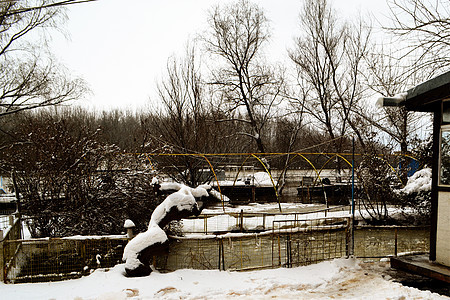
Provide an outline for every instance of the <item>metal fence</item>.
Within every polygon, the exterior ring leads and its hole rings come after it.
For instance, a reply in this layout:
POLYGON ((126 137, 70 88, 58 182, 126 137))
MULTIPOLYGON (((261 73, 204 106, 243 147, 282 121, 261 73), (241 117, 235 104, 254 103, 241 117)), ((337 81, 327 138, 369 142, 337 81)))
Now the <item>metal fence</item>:
POLYGON ((331 217, 341 217, 350 215, 350 206, 344 205, 330 208, 319 209, 312 211, 308 208, 301 212, 243 212, 245 211, 234 212, 203 213, 196 217, 187 218, 182 220, 183 224, 183 232, 188 233, 211 234, 223 234, 228 232, 245 231, 259 232, 272 229, 273 222, 283 221, 287 220, 288 222, 293 221, 317 219, 331 217))
MULTIPOLYGON (((270 230, 260 233, 231 233, 220 235, 200 235, 171 238, 170 254, 155 258, 155 266, 162 271, 169 271, 183 268, 202 269, 241 270, 310 264, 318 261, 345 256, 345 252, 349 230, 347 218, 326 218, 318 220, 292 220, 274 221, 270 230)), ((13 283, 49 281, 80 277, 88 274, 93 270, 100 267, 105 268, 111 267, 121 262, 122 253, 128 239, 123 236, 111 236, 107 237, 82 237, 22 240, 18 239, 2 241, 1 251, 4 264, 4 281, 13 283)))
POLYGON ((170 271, 184 268, 203 269, 239 270, 270 268, 282 266, 289 267, 309 264, 325 260, 346 256, 348 248, 350 224, 349 218, 323 218, 314 220, 281 220, 273 221, 272 229, 261 233, 230 233, 222 235, 200 235, 174 239, 170 247, 170 255, 157 259, 157 268, 170 271))
POLYGON ((395 256, 406 253, 425 253, 429 252, 430 244, 430 226, 357 226, 354 232, 355 248, 354 255, 360 258, 376 259, 391 256, 395 256))
POLYGON ((4 274, 4 281, 13 283, 50 281, 81 277, 89 274, 93 270, 101 267, 106 268, 111 267, 121 262, 123 249, 128 240, 126 237, 104 237, 100 238, 80 238, 44 239, 22 240, 11 240, 3 241, 4 274))
POLYGON ((278 266, 292 267, 293 266, 306 265, 326 260, 348 256, 351 234, 351 225, 350 218, 323 218, 311 220, 294 220, 274 221, 273 231, 279 234, 274 235, 279 239, 275 245, 278 248, 271 252, 277 256, 272 261, 278 263, 278 266))
MULTIPOLYGON (((241 232, 221 234, 191 234, 185 237, 172 237, 169 255, 156 257, 154 261, 156 268, 162 271, 170 271, 183 268, 200 269, 245 270, 306 265, 322 261, 346 256, 350 254, 351 224, 349 217, 324 218, 310 219, 294 218, 290 220, 272 220, 271 224, 267 224, 268 230, 257 233, 249 233, 241 232)), ((8 230, 8 236, 0 242, 0 262, 3 281, 8 283, 49 281, 80 277, 89 274, 97 268, 108 268, 120 263, 124 247, 129 240, 124 236, 84 237, 20 240, 20 230, 8 230)), ((429 228, 419 227, 357 227, 354 233, 355 241, 355 256, 370 259, 380 257, 392 256, 402 252, 427 252, 429 248, 429 228)), ((20 223, 15 220, 12 225, 19 227, 20 223)))

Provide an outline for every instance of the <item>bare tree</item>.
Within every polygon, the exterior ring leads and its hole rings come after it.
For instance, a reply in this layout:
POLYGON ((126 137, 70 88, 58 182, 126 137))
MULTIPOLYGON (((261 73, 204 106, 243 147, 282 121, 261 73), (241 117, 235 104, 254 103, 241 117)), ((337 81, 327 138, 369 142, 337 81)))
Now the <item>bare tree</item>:
MULTIPOLYGON (((390 97, 399 96, 413 86, 422 80, 425 74, 419 69, 412 73, 408 71, 411 68, 400 57, 396 57, 392 52, 386 53, 383 46, 377 52, 366 57, 367 66, 368 66, 366 74, 367 84, 370 90, 384 97, 390 97)), ((359 110, 357 113, 364 118, 367 123, 374 127, 380 132, 387 134, 393 143, 392 147, 394 151, 398 146, 402 155, 409 154, 409 145, 411 140, 417 135, 419 130, 423 127, 423 121, 428 114, 407 111, 405 107, 382 107, 379 112, 359 110)), ((400 160, 402 182, 406 185, 408 159, 403 155, 400 160)))
MULTIPOLYGON (((204 153, 212 153, 219 149, 225 150, 227 146, 220 128, 212 121, 214 109, 207 100, 206 90, 202 80, 196 60, 195 49, 187 47, 186 57, 179 59, 173 57, 168 60, 166 77, 158 84, 159 99, 161 103, 158 114, 149 117, 148 133, 152 141, 151 146, 152 150, 159 149, 160 152, 172 152, 194 155, 172 156, 164 156, 165 165, 176 170, 176 174, 185 182, 190 185, 194 185, 202 181, 202 169, 209 167, 205 159, 198 155, 204 153)), ((163 157, 158 157, 161 162, 163 157)))
POLYGON ((368 50, 370 33, 360 22, 355 25, 337 20, 336 13, 329 4, 327 0, 318 1, 306 1, 300 15, 300 23, 304 33, 295 40, 295 48, 289 51, 289 56, 296 65, 298 74, 298 84, 305 98, 291 101, 294 106, 301 107, 307 115, 323 129, 332 143, 334 152, 342 151, 344 136, 351 132, 355 133, 363 147, 365 142, 361 133, 361 127, 357 125, 359 120, 353 112, 364 97, 364 88, 361 73, 364 63, 363 59, 368 50))
POLYGON ((5 124, 17 142, 1 149, 2 163, 7 162, 7 167, 15 176, 15 193, 20 194, 21 212, 32 220, 28 225, 33 237, 54 236, 65 236, 79 234, 107 234, 118 233, 123 230, 123 219, 131 218, 143 230, 148 220, 148 212, 154 209, 161 199, 155 195, 151 181, 153 172, 142 164, 142 158, 119 155, 120 149, 115 145, 99 142, 99 137, 102 133, 96 126, 88 121, 96 122, 94 116, 81 110, 69 110, 39 109, 41 110, 23 112, 1 118, 1 122, 8 118, 9 123, 5 124))
POLYGON ((217 86, 224 104, 224 111, 227 112, 228 118, 221 120, 227 122, 236 121, 242 124, 242 130, 238 133, 249 137, 256 142, 257 150, 263 153, 267 150, 263 138, 263 130, 272 116, 275 107, 280 100, 281 93, 284 86, 284 77, 279 69, 268 66, 267 62, 261 61, 261 52, 264 45, 269 40, 269 30, 268 21, 261 8, 245 0, 241 0, 225 6, 215 6, 209 17, 209 31, 204 38, 206 46, 210 53, 221 59, 216 70, 212 83, 217 86))
POLYGON ((428 77, 432 77, 436 72, 440 72, 446 69, 450 66, 450 1, 446 0, 441 1, 427 0, 390 0, 388 3, 391 11, 392 25, 386 28, 392 31, 400 37, 399 44, 404 42, 407 46, 405 50, 404 57, 412 58, 412 62, 410 72, 412 73, 419 69, 427 69, 428 77))
POLYGON ((41 36, 37 34, 50 28, 56 28, 64 16, 61 10, 58 6, 59 2, 43 0, 31 0, 27 1, 5 1, 0 4, 0 116, 34 108, 53 105, 78 98, 85 90, 85 85, 81 79, 70 79, 66 71, 54 61, 45 48, 46 42, 44 38, 33 42, 29 37, 41 36))

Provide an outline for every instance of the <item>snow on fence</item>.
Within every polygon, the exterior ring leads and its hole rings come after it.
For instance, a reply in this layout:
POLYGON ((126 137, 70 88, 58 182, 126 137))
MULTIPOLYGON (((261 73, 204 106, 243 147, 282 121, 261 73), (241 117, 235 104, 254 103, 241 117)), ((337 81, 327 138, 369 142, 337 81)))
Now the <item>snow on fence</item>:
POLYGON ((345 205, 311 211, 307 210, 303 212, 289 212, 285 213, 275 212, 250 212, 241 210, 240 212, 221 212, 207 213, 203 212, 198 216, 185 219, 182 219, 183 227, 183 232, 188 233, 215 234, 220 234, 237 231, 249 231, 258 232, 272 229, 273 221, 294 220, 298 220, 303 219, 307 220, 330 217, 346 217, 350 216, 350 206, 345 205))
MULTIPOLYGON (((350 217, 329 217, 314 219, 293 219, 273 220, 268 230, 257 233, 231 232, 224 234, 188 234, 184 237, 171 237, 170 251, 168 255, 155 257, 153 263, 160 271, 170 271, 184 268, 201 269, 244 270, 305 265, 348 255, 351 236, 350 217)), ((50 281, 81 277, 88 274, 97 268, 109 268, 121 262, 123 250, 129 239, 124 235, 114 236, 80 237, 20 240, 20 233, 16 238, 1 241, 0 247, 3 281, 9 283, 50 281)), ((427 252, 429 248, 429 228, 419 227, 376 227, 358 226, 355 231, 355 253, 357 257, 370 258, 392 256, 397 253, 418 251, 427 252)))
POLYGON ((20 219, 17 214, 7 216, 2 216, 2 220, 0 230, 0 280, 3 281, 5 280, 5 276, 8 264, 15 255, 17 251, 17 249, 13 247, 4 247, 10 240, 19 240, 21 237, 21 226, 20 219))
MULTIPOLYGON (((183 268, 204 269, 241 270, 310 264, 319 261, 345 256, 348 239, 348 218, 328 218, 321 220, 289 220, 275 221, 270 230, 259 233, 230 233, 218 235, 195 234, 184 237, 172 237, 169 255, 156 257, 154 263, 157 268, 163 271, 169 271, 183 268)), ((80 277, 99 267, 108 268, 120 263, 124 247, 128 240, 125 236, 110 236, 106 237, 81 237, 20 240, 5 240, 2 244, 5 277, 3 281, 12 283, 49 281, 80 277)))
POLYGON ((325 260, 342 257, 348 255, 348 248, 350 224, 350 218, 323 218, 314 220, 285 220, 273 221, 271 229, 260 233, 230 233, 219 235, 190 235, 186 237, 176 237, 170 247, 170 255, 163 257, 159 257, 156 263, 158 269, 170 271, 185 268, 200 269, 245 270, 305 265, 325 260))
POLYGON ((50 238, 23 240, 9 240, 3 241, 4 265, 4 277, 3 281, 12 283, 31 282, 51 281, 75 278, 90 274, 90 272, 98 268, 108 268, 120 263, 124 247, 128 241, 127 236, 109 236, 87 237, 76 236, 67 238, 50 238))

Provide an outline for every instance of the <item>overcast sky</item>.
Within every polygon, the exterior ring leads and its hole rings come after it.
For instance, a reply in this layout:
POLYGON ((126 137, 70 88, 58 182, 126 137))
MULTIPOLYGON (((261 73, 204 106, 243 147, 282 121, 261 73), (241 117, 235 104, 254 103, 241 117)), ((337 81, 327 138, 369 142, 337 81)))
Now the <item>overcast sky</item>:
MULTIPOLYGON (((167 59, 175 54, 181 55, 187 41, 194 38, 205 30, 208 12, 218 1, 204 0, 100 0, 96 2, 72 5, 67 12, 69 20, 66 25, 66 32, 70 35, 68 39, 61 35, 54 35, 51 46, 52 50, 58 60, 66 66, 72 73, 86 79, 93 93, 87 97, 81 104, 98 109, 129 108, 133 110, 144 108, 155 98, 155 83, 163 75, 167 59)), ((299 34, 298 17, 303 1, 299 0, 253 0, 264 9, 273 29, 270 47, 265 51, 272 61, 287 61, 286 57, 286 49, 291 47, 293 38, 299 34)), ((360 11, 363 15, 371 13, 380 18, 387 13, 385 0, 330 0, 334 8, 344 17, 356 17, 360 11)), ((223 0, 220 3, 232 2, 223 0)))

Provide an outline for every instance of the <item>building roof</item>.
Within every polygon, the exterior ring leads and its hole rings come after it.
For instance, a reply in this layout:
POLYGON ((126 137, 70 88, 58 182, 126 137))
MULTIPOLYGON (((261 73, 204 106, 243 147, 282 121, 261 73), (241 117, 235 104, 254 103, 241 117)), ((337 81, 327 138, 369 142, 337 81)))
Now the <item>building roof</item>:
POLYGON ((407 91, 407 95, 404 103, 407 110, 416 111, 428 112, 432 112, 436 110, 440 102, 445 99, 450 99, 450 70, 421 84, 407 91))

